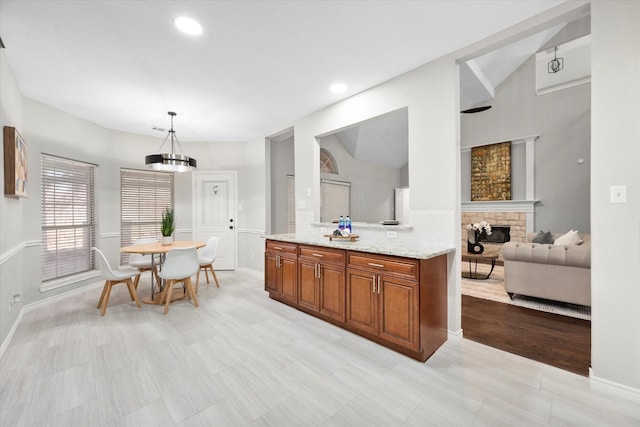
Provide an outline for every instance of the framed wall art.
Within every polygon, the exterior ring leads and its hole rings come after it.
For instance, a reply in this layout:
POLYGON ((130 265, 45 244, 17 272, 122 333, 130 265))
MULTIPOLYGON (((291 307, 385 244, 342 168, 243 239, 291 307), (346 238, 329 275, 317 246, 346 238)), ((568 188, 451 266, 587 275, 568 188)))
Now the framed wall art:
POLYGON ((14 127, 5 126, 3 130, 4 142, 4 190, 5 196, 18 197, 27 197, 28 158, 27 147, 25 142, 14 127))
POLYGON ((511 141, 475 147, 471 148, 471 201, 484 201, 511 200, 511 141))

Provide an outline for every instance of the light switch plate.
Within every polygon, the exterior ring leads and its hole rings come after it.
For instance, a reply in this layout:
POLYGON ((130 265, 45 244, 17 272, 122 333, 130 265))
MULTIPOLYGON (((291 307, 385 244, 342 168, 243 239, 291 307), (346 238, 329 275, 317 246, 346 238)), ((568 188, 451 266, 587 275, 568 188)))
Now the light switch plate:
POLYGON ((627 203, 627 185, 618 185, 616 186, 610 186, 610 203, 627 203))

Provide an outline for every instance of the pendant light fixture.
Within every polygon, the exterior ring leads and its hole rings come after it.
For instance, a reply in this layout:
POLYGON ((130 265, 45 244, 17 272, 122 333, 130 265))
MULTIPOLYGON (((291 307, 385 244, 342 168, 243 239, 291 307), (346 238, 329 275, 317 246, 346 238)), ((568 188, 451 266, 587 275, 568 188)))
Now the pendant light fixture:
POLYGON ((177 114, 171 111, 167 113, 171 118, 171 127, 160 148, 161 150, 169 137, 171 141, 171 153, 152 154, 145 156, 145 163, 149 168, 160 171, 179 172, 185 172, 195 170, 197 164, 196 159, 183 155, 175 153, 175 144, 177 143, 181 150, 181 148, 173 127, 173 119, 177 114))
POLYGON ((557 55, 557 45, 554 50, 554 59, 549 62, 548 65, 548 73, 556 73, 563 69, 563 58, 558 58, 557 55))

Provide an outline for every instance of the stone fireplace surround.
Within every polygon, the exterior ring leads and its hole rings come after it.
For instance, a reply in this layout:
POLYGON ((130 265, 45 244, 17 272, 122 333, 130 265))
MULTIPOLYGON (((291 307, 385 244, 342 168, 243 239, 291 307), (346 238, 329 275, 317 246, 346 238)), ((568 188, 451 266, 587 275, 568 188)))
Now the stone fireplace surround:
MULTIPOLYGON (((466 225, 486 221, 491 225, 510 226, 510 241, 525 242, 527 233, 529 227, 533 228, 533 224, 527 224, 528 212, 497 211, 475 212, 470 212, 462 211, 461 216, 462 227, 461 234, 462 237, 461 246, 464 250, 467 246, 466 238, 467 232, 466 225)), ((501 262, 503 261, 501 254, 502 243, 482 242, 486 249, 500 254, 498 261, 501 262)))
MULTIPOLYGON (((493 225, 510 226, 510 237, 511 241, 524 242, 526 237, 526 216, 524 212, 462 212, 462 230, 461 235, 463 239, 463 247, 466 247, 467 225, 480 222, 484 220, 493 225)), ((501 246, 501 244, 493 243, 485 243, 494 245, 493 244, 501 246)))

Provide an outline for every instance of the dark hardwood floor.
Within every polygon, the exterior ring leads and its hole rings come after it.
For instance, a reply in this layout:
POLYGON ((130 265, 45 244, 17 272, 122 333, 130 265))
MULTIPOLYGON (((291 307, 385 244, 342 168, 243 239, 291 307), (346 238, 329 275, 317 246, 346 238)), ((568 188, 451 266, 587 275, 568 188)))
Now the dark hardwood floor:
POLYGON ((473 297, 462 294, 462 320, 463 336, 468 339, 575 373, 587 376, 590 365, 591 347, 591 321, 578 319, 473 297))

